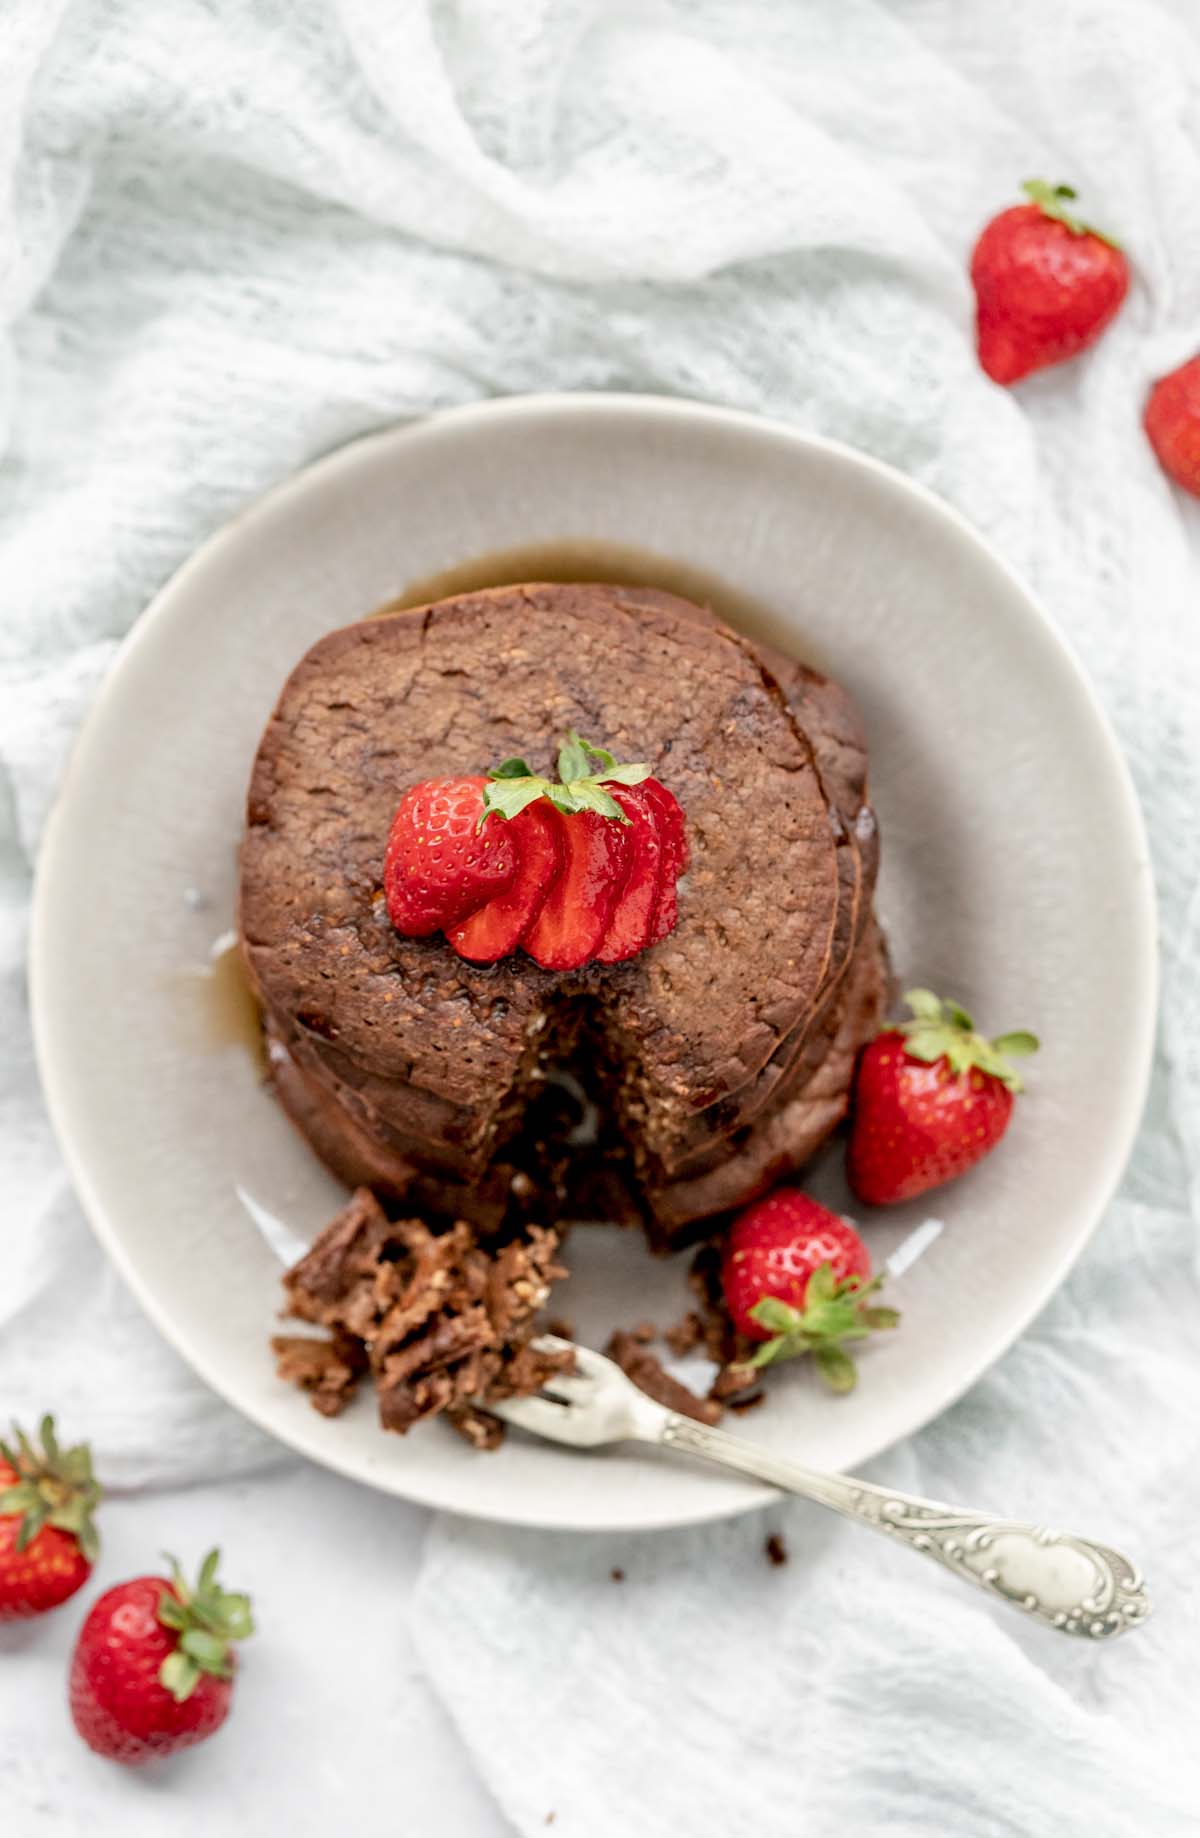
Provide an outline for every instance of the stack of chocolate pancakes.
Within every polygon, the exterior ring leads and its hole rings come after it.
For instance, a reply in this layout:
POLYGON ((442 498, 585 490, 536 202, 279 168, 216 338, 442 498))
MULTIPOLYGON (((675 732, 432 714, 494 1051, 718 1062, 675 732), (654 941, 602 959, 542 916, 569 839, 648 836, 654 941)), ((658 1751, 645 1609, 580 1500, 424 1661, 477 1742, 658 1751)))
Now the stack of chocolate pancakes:
POLYGON ((706 610, 665 592, 612 586, 531 584, 479 592, 359 622, 319 640, 292 672, 264 734, 253 769, 242 858, 240 924, 245 961, 262 1008, 276 1093, 319 1156, 340 1176, 413 1210, 499 1232, 514 1213, 546 1220, 611 1213, 640 1217, 656 1246, 680 1244, 802 1165, 844 1115, 857 1047, 877 1029, 886 1000, 886 960, 872 905, 878 849, 861 727, 846 694, 827 678, 724 627, 706 610), (380 882, 389 826, 403 791, 423 778, 479 773, 515 753, 546 771, 562 736, 572 728, 626 760, 647 761, 685 810, 690 856, 673 933, 628 962, 549 973, 520 951, 488 967, 464 962, 441 937, 405 939, 390 925, 380 882))

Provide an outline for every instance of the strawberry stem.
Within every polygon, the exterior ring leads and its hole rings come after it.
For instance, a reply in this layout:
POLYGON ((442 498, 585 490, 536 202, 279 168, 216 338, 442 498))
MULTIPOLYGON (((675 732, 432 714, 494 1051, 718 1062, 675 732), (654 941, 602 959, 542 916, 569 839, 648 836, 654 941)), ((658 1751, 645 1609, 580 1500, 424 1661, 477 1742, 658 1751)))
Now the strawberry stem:
POLYGON ((1013 1031, 991 1040, 976 1032, 972 1018, 956 1001, 943 1000, 927 989, 909 990, 904 999, 913 1012, 913 1019, 891 1025, 905 1037, 905 1050, 913 1058, 929 1064, 945 1058, 955 1074, 964 1074, 975 1068, 995 1078, 1016 1094, 1024 1089, 1022 1080, 1010 1061, 1037 1052, 1040 1044, 1036 1036, 1024 1030, 1013 1031))
POLYGON ((1077 194, 1075 188, 1066 184, 1051 185, 1044 180, 1033 179, 1022 182, 1022 189, 1047 217, 1061 223, 1077 236, 1091 235, 1119 250, 1120 245, 1115 238, 1080 219, 1065 208, 1067 202, 1076 200, 1077 194))
POLYGON ((607 749, 596 747, 571 729, 560 746, 557 763, 559 777, 557 782, 536 774, 522 757, 508 758, 488 774, 489 782, 484 791, 484 808, 476 829, 481 830, 492 814, 508 820, 543 796, 565 815, 589 809, 604 817, 626 825, 631 820, 614 797, 604 788, 607 782, 633 786, 651 776, 653 768, 645 763, 619 764, 607 749))
POLYGON ((12 1426, 15 1446, 0 1439, 0 1456, 17 1474, 16 1482, 0 1492, 0 1516, 20 1516, 21 1523, 15 1540, 17 1551, 24 1551, 47 1524, 73 1535, 88 1563, 94 1563, 99 1551, 99 1540, 92 1516, 103 1492, 93 1475, 90 1451, 84 1443, 62 1451, 57 1440, 53 1417, 47 1413, 39 1427, 39 1440, 36 1445, 18 1425, 12 1426))
POLYGON ((231 1642, 251 1636, 255 1629, 248 1595, 223 1591, 216 1578, 221 1555, 216 1547, 205 1556, 194 1590, 186 1581, 177 1560, 167 1554, 172 1584, 160 1594, 158 1617, 161 1624, 179 1635, 176 1647, 161 1664, 158 1678, 178 1703, 187 1700, 204 1674, 227 1680, 233 1673, 231 1642))
POLYGON ((818 1372, 829 1388, 843 1395, 853 1389, 858 1380, 854 1360, 845 1351, 845 1342, 868 1338, 871 1333, 896 1327, 900 1314, 892 1308, 868 1304, 867 1298, 880 1289, 882 1275, 866 1283, 858 1275, 837 1279, 832 1264, 827 1262, 814 1271, 807 1284, 802 1309, 774 1297, 764 1297, 749 1310, 752 1319, 770 1331, 772 1338, 758 1346, 746 1363, 756 1369, 811 1352, 818 1372))

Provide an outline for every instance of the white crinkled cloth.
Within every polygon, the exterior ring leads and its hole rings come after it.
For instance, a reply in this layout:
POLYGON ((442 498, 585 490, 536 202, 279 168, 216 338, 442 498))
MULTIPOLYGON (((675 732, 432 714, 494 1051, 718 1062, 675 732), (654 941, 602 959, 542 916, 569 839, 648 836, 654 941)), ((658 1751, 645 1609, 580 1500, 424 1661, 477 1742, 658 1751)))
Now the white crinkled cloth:
MULTIPOLYGON (((437 1830, 706 1838, 1169 1837, 1195 1830, 1196 1527, 1200 1523, 1200 1321, 1194 1213, 1200 1171, 1200 513, 1160 476, 1138 426, 1149 380, 1200 347, 1200 12, 1190 0, 13 0, 0 13, 0 1416, 53 1402, 71 1427, 86 1425, 117 1488, 118 1550, 132 1562, 167 1520, 178 1538, 236 1522, 243 1577, 274 1605, 242 1692, 241 1725, 175 1775, 171 1830, 437 1830), (1044 1636, 806 1507, 780 1508, 791 1566, 763 1562, 764 1520, 634 1540, 502 1533, 445 1520, 431 1525, 407 1621, 387 1582, 424 1517, 298 1466, 221 1406, 159 1341, 106 1268, 69 1191, 36 1090, 21 966, 37 838, 73 734, 122 636, 171 571, 244 501, 320 452, 401 416, 495 392, 581 387, 665 391, 762 411, 855 443, 947 496, 1035 585, 1096 681, 1127 750, 1149 820, 1162 907, 1166 996, 1151 1109, 1120 1197, 1070 1280, 1012 1353, 960 1405, 873 1468, 877 1476, 948 1499, 1039 1502, 1050 1516, 1108 1529, 1144 1559, 1158 1602, 1156 1620, 1134 1639, 1103 1651, 1044 1636), (1006 393, 972 359, 966 255, 981 221, 1030 173, 1069 179, 1128 245, 1138 278, 1115 328, 1086 359, 1006 393), (317 1616, 326 1648, 284 1673, 288 1620, 333 1572, 345 1626, 364 1626, 383 1600, 390 1643, 317 1616), (357 1673, 354 1693, 320 1693, 324 1667, 357 1673), (430 1678, 456 1728, 428 1725, 430 1678)), ((46 1727, 34 1634, 0 1651, 0 1765, 14 1832, 159 1829, 157 1805, 46 1727)))

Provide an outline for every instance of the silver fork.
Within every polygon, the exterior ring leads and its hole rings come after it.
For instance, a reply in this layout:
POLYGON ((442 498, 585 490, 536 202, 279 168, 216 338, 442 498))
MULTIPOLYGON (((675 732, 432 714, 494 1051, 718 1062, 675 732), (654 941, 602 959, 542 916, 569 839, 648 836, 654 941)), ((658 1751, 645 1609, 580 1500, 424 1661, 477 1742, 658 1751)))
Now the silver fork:
POLYGON ((485 1408, 519 1428, 573 1447, 586 1449, 631 1439, 694 1455, 818 1503, 853 1521, 886 1533, 963 1579, 1058 1631, 1099 1640, 1140 1625, 1150 1611, 1141 1576, 1127 1558, 1113 1548, 1084 1537, 908 1495, 846 1476, 813 1470, 661 1406, 637 1389, 613 1360, 548 1334, 535 1343, 546 1350, 573 1350, 576 1370, 555 1375, 539 1395, 489 1404, 485 1408))

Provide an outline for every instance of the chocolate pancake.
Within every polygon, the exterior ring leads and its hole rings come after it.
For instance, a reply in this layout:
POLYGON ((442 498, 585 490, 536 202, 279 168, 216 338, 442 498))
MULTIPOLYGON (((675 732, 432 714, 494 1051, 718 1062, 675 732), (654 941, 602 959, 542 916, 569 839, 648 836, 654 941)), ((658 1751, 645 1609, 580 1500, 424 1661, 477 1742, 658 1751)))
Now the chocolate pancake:
POLYGON ((865 796, 866 755, 851 707, 835 685, 732 634, 700 609, 657 591, 538 584, 474 594, 350 626, 318 642, 292 673, 264 735, 251 778, 239 917, 246 962, 266 1015, 278 1092, 320 1155, 343 1176, 456 1213, 468 1194, 489 1212, 502 1207, 514 1167, 505 1157, 547 1067, 578 1056, 597 1066, 604 1099, 622 1129, 645 1205, 664 1230, 738 1203, 743 1187, 834 1125, 849 1084, 831 1074, 864 1035, 862 987, 881 984, 869 915, 877 848, 865 796), (479 771, 517 751, 541 770, 572 726, 629 759, 647 760, 685 809, 692 856, 672 936, 626 964, 547 973, 520 953, 486 968, 465 963, 440 939, 405 939, 390 927, 380 888, 390 818, 404 789, 424 777, 479 771))

